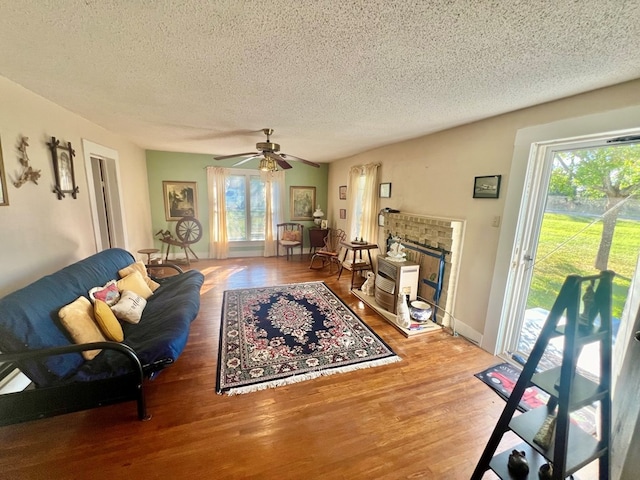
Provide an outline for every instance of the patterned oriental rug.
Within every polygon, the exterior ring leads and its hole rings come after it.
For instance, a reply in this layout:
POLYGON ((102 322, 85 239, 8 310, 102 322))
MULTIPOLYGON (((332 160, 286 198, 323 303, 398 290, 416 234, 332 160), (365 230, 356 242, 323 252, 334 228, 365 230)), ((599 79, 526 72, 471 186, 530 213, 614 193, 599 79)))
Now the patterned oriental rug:
POLYGON ((399 357, 371 330, 322 281, 267 287, 224 291, 218 364, 217 393, 240 394, 312 379, 320 376, 377 366, 400 361, 399 357))

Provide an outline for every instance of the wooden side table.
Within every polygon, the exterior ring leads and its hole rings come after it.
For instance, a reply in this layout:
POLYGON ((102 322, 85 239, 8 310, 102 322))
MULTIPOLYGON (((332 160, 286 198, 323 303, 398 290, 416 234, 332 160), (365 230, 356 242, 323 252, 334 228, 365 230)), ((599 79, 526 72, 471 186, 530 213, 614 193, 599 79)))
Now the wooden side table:
POLYGON ((146 264, 149 265, 150 263, 152 253, 153 254, 160 252, 160 249, 154 248, 150 248, 148 249, 144 249, 138 250, 138 253, 147 255, 147 260, 146 264))
POLYGON ((341 242, 340 245, 348 250, 340 264, 340 269, 338 275, 338 280, 340 277, 343 269, 351 270, 351 289, 353 289, 355 273, 365 270, 373 270, 373 264, 371 254, 371 250, 379 248, 377 244, 346 242, 341 242), (362 251, 366 251, 368 258, 368 262, 363 258, 362 251), (352 261, 348 262, 349 252, 352 252, 352 261))
POLYGON ((310 242, 309 250, 309 254, 315 253, 317 248, 321 248, 325 246, 325 239, 328 234, 330 229, 311 228, 308 229, 309 235, 309 244, 310 242))

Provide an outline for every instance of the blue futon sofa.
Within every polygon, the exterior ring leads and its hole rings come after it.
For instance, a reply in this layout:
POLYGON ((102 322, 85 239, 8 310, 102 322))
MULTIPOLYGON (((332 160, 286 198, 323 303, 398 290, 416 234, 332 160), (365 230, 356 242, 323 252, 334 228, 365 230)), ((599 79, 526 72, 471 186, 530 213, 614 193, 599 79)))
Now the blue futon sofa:
POLYGON ((88 297, 89 290, 119 277, 117 272, 135 262, 134 257, 124 249, 113 248, 98 253, 62 269, 0 299, 0 362, 18 367, 34 384, 22 392, 0 395, 0 425, 19 422, 124 401, 137 400, 139 419, 147 419, 143 388, 143 379, 152 377, 162 369, 176 361, 186 344, 191 323, 198 314, 200 303, 200 291, 204 278, 199 271, 192 270, 184 272, 178 267, 172 266, 179 273, 162 279, 154 279, 161 285, 148 300, 138 324, 123 323, 124 341, 75 344, 70 338, 58 318, 59 309, 82 296, 88 297), (85 360, 80 351, 102 348, 101 353, 91 360, 85 360))

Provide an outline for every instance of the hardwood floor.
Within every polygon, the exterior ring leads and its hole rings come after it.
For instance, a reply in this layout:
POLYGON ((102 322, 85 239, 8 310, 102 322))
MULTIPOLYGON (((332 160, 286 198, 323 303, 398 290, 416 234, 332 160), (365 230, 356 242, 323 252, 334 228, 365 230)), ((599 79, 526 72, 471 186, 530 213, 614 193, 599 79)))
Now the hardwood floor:
POLYGON ((340 281, 327 270, 309 270, 306 254, 303 260, 279 258, 233 259, 222 261, 202 260, 191 265, 206 274, 199 317, 192 324, 190 339, 178 362, 146 385, 148 407, 154 418, 147 422, 137 421, 135 404, 131 402, 0 428, 0 479, 128 478, 137 479, 223 478, 302 479, 398 479, 403 478, 468 479, 503 408, 505 402, 472 375, 500 360, 460 337, 441 332, 406 338, 349 292, 350 275, 343 275, 340 281), (324 280, 369 326, 379 334, 402 359, 399 363, 329 376, 277 388, 236 396, 222 396, 215 393, 217 353, 222 294, 225 289, 313 281, 324 280))

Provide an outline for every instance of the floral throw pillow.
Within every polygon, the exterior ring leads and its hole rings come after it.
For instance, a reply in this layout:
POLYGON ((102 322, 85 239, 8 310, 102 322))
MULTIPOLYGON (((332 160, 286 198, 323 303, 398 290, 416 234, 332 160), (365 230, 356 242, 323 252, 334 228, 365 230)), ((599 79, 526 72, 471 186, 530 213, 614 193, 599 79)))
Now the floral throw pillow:
POLYGON ((117 285, 116 280, 112 280, 108 282, 108 283, 101 287, 96 287, 92 288, 89 292, 89 296, 92 303, 95 303, 96 300, 101 300, 109 306, 113 306, 119 301, 120 297, 120 292, 117 285))

